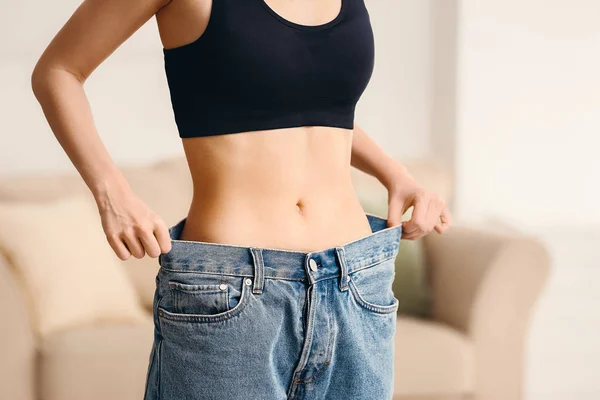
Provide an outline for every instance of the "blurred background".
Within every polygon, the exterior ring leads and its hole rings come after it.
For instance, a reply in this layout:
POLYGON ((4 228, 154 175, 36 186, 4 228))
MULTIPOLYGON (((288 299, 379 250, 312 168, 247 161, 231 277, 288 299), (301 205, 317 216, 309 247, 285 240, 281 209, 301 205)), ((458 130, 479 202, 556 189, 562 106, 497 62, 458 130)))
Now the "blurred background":
MULTIPOLYGON (((531 311, 523 323, 521 398, 529 400, 595 400, 600 398, 600 263, 597 256, 600 236, 600 2, 593 0, 366 0, 377 42, 374 77, 359 103, 355 121, 389 153, 411 166, 433 189, 436 181, 449 198, 457 227, 468 227, 476 237, 499 234, 503 238, 526 236, 540 245, 548 256, 548 268, 540 267, 540 282, 532 285, 531 311)), ((30 77, 34 65, 46 45, 79 4, 79 0, 33 1, 0 1, 0 174, 0 201, 19 200, 15 182, 37 182, 24 189, 29 195, 49 183, 39 175, 74 174, 73 166, 54 137, 31 90, 30 77)), ((182 147, 174 123, 155 19, 151 19, 95 71, 85 86, 99 132, 114 161, 131 169, 182 156, 182 147)), ((448 399, 477 398, 478 385, 495 387, 494 371, 481 371, 497 357, 483 355, 485 362, 470 361, 464 376, 441 378, 428 393, 428 376, 421 377, 422 385, 403 394, 407 398, 448 399), (461 384, 443 382, 460 379, 461 384)), ((430 305, 431 309, 415 319, 429 318, 477 340, 476 318, 458 316, 439 305, 430 305)), ((449 275, 432 273, 432 265, 450 263, 436 243, 424 244, 431 291, 442 290, 449 275)), ((461 239, 463 254, 454 254, 450 271, 468 269, 472 255, 468 237, 461 239)), ((521 279, 520 270, 495 289, 496 305, 513 295, 511 284, 521 279)), ((6 378, 25 363, 16 355, 0 374, 0 390, 15 384, 6 378)), ((398 366, 400 372, 428 364, 416 354, 411 363, 398 366)), ((365 182, 365 204, 369 203, 377 191, 365 182)), ((527 270, 527 254, 513 264, 527 270)), ((476 299, 480 292, 476 284, 467 300, 476 299)), ((469 350, 457 350, 459 357, 473 357, 469 350)), ((462 289, 444 295, 462 297, 462 289)), ((12 323, 0 318, 3 327, 12 323)), ((422 332, 417 340, 428 340, 422 332)), ((64 393, 54 387, 50 393, 64 393)))

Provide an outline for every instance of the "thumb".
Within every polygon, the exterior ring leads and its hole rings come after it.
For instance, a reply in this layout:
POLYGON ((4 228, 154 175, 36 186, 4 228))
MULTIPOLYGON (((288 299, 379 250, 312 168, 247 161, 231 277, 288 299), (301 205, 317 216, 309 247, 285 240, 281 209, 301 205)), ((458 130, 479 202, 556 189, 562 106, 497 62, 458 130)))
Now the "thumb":
POLYGON ((388 205, 388 212, 387 223, 388 227, 396 226, 401 224, 401 221, 403 213, 403 203, 400 201, 394 200, 396 201, 390 201, 388 205))

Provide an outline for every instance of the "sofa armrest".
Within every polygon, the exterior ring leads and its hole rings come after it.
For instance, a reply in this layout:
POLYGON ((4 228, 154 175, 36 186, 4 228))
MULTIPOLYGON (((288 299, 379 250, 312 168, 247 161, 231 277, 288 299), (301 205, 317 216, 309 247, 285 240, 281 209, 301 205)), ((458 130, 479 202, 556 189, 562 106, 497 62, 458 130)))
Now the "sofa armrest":
POLYGON ((27 300, 17 282, 9 264, 5 258, 0 255, 0 319, 1 323, 0 334, 0 399, 23 400, 35 400, 35 372, 36 352, 35 337, 31 328, 29 317, 29 309, 27 300))
POLYGON ((488 400, 514 400, 522 398, 524 374, 527 333, 533 307, 549 274, 551 257, 537 239, 516 233, 493 233, 470 227, 455 226, 442 236, 435 233, 427 235, 425 247, 434 300, 432 315, 435 320, 445 323, 463 332, 473 341, 476 370, 474 380, 476 390, 475 397, 488 400))

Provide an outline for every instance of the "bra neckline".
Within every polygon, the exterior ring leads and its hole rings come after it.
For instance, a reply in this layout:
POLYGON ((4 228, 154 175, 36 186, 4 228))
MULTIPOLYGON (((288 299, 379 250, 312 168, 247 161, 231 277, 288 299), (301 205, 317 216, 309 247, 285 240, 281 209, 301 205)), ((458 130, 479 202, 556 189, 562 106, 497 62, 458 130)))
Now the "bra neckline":
POLYGON ((338 24, 342 19, 345 12, 347 0, 340 0, 341 2, 340 10, 339 11, 335 18, 325 23, 317 25, 306 25, 297 23, 289 20, 285 18, 278 13, 267 4, 265 0, 257 0, 272 16, 282 23, 291 27, 299 30, 312 31, 316 31, 325 29, 330 28, 338 24))

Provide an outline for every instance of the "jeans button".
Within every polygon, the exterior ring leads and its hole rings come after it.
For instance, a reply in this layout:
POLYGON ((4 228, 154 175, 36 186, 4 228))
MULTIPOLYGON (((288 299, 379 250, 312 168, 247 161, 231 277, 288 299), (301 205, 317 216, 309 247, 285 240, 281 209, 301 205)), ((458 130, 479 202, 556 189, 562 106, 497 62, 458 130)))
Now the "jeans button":
POLYGON ((310 269, 313 271, 316 271, 317 269, 317 264, 315 260, 314 259, 310 259, 309 262, 310 269))

